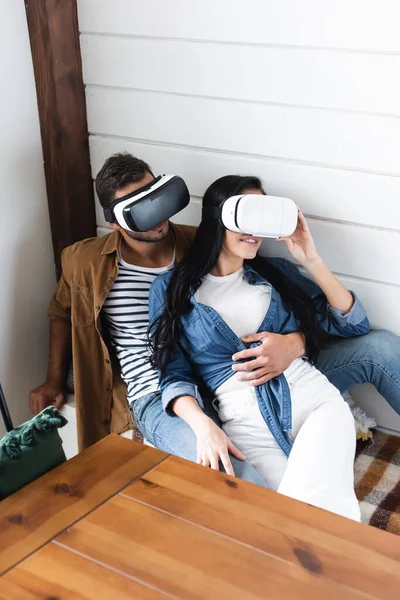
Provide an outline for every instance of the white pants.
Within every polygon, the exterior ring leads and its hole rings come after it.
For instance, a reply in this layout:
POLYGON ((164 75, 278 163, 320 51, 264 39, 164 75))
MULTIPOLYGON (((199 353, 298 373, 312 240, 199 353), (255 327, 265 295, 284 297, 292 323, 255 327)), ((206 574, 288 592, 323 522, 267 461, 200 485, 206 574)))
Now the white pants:
POLYGON ((218 395, 218 411, 225 432, 235 445, 246 455, 248 460, 264 479, 268 487, 283 494, 355 520, 360 521, 360 510, 354 490, 354 462, 356 438, 354 420, 348 405, 337 390, 322 373, 304 360, 285 373, 291 392, 292 414, 292 432, 293 447, 288 458, 275 440, 260 412, 254 387, 248 387, 218 395))

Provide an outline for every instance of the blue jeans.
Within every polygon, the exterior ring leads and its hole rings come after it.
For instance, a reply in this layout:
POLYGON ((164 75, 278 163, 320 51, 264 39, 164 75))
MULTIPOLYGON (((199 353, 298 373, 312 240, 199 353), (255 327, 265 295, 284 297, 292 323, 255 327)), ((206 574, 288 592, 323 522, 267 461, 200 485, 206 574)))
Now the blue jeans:
MULTIPOLYGON (((365 336, 354 338, 342 338, 334 341, 329 348, 322 352, 316 365, 341 392, 349 390, 355 385, 361 383, 371 383, 400 415, 400 338, 390 332, 382 330, 371 332, 365 336)), ((160 449, 192 461, 197 461, 196 437, 190 427, 178 417, 167 415, 163 409, 159 392, 142 397, 133 403, 132 410, 136 425, 147 440, 160 449)), ((237 477, 264 486, 264 482, 254 468, 247 463, 231 457, 233 468, 237 477)), ((205 411, 216 423, 220 424, 217 415, 210 402, 205 401, 205 411)))

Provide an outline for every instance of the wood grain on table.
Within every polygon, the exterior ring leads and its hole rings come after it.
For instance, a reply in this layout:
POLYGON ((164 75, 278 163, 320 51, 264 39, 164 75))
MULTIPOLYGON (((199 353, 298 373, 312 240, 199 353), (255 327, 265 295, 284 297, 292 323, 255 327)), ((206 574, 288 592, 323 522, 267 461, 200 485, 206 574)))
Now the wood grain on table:
POLYGON ((320 577, 328 578, 380 598, 393 598, 393 590, 397 590, 400 600, 400 537, 311 506, 276 493, 209 470, 196 468, 189 462, 172 456, 122 491, 123 495, 181 519, 209 529, 292 564, 299 566, 320 577))
POLYGON ((168 455, 157 450, 115 435, 111 435, 22 489, 0 503, 0 575, 29 554, 39 548, 57 535, 64 529, 111 497, 152 467, 165 459, 168 455))
MULTIPOLYGON (((131 463, 130 481, 121 486, 122 476, 111 493, 102 494, 103 499, 75 518, 46 545, 11 569, 0 580, 0 598, 4 600, 35 600, 49 598, 60 600, 152 599, 167 598, 250 600, 263 599, 346 600, 367 599, 398 600, 400 596, 400 537, 349 520, 242 481, 159 452, 147 454, 137 443, 124 440, 135 447, 136 458, 127 458, 131 463)), ((113 442, 116 453, 122 445, 119 440, 113 442)))
POLYGON ((156 600, 165 599, 165 594, 152 589, 148 585, 143 584, 94 561, 80 556, 58 546, 51 542, 15 568, 10 571, 0 579, 0 600, 81 600, 85 599, 106 600, 130 600, 134 599, 147 600, 156 600))

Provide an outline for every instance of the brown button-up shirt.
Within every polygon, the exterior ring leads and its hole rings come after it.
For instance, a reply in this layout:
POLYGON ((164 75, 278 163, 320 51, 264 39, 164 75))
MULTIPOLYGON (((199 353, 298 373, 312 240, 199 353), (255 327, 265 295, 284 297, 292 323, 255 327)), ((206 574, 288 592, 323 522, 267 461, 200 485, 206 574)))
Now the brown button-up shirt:
MULTIPOLYGON (((120 433, 134 426, 130 414, 125 385, 120 376, 119 364, 107 341, 107 332, 103 330, 100 316, 103 305, 118 274, 120 235, 117 231, 100 238, 91 238, 78 242, 64 250, 62 254, 62 275, 50 303, 48 314, 50 319, 58 319, 70 322, 72 327, 72 351, 79 450, 84 449, 110 433, 120 433)), ((195 233, 195 227, 171 225, 175 243, 176 261, 180 260, 190 245, 195 233)))

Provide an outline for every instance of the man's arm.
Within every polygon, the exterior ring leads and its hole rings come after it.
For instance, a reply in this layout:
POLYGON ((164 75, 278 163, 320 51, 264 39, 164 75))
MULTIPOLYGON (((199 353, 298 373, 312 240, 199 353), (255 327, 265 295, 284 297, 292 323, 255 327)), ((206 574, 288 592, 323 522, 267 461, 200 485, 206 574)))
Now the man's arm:
POLYGON ((71 352, 71 292, 69 282, 71 277, 65 275, 65 269, 70 264, 69 255, 68 247, 61 255, 63 272, 49 306, 48 315, 50 320, 49 335, 49 355, 46 381, 29 393, 29 404, 31 411, 36 414, 53 403, 58 409, 65 403, 66 399, 65 385, 71 352))
POLYGON ((62 320, 50 320, 49 349, 49 357, 46 381, 41 385, 30 392, 29 399, 30 410, 33 414, 37 414, 52 403, 57 408, 61 408, 66 400, 65 382, 66 380, 69 361, 71 354, 71 326, 70 322, 62 320))

